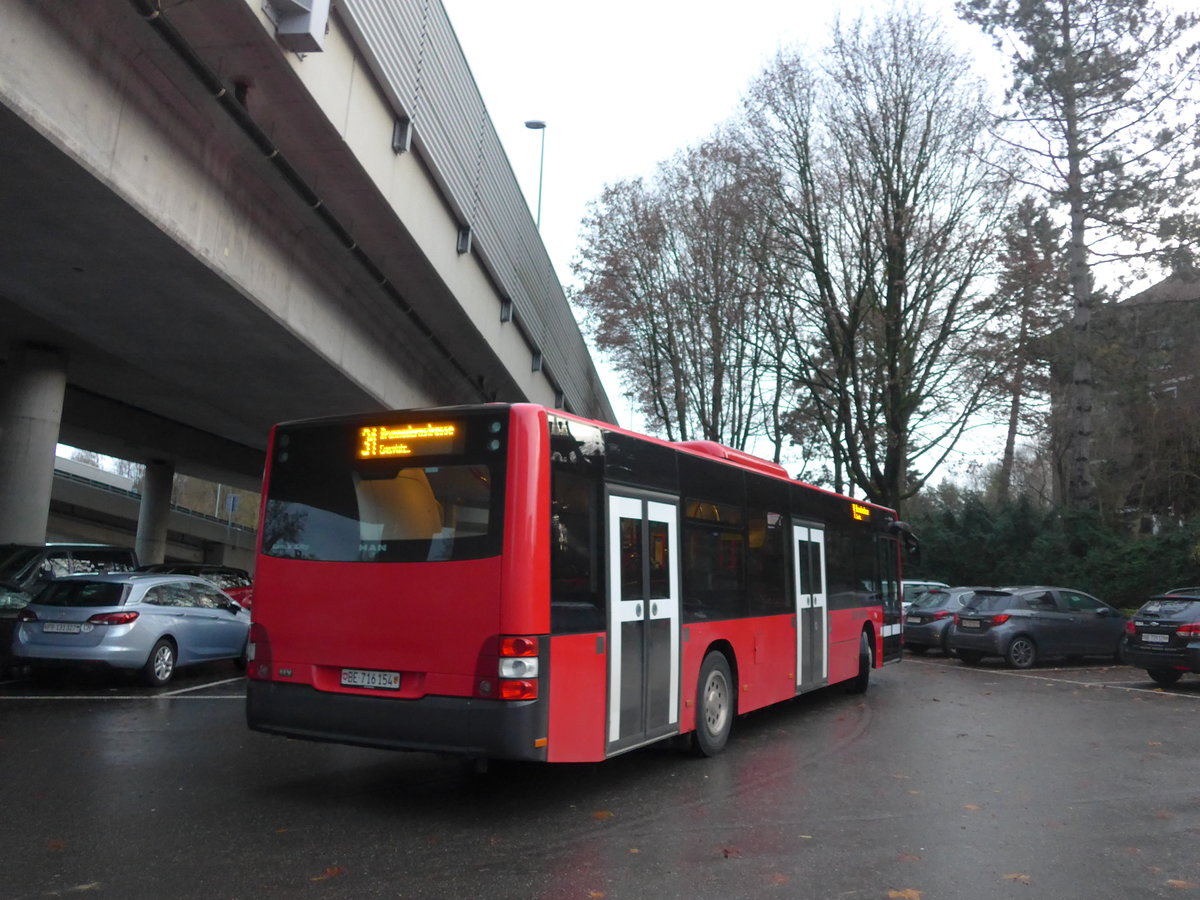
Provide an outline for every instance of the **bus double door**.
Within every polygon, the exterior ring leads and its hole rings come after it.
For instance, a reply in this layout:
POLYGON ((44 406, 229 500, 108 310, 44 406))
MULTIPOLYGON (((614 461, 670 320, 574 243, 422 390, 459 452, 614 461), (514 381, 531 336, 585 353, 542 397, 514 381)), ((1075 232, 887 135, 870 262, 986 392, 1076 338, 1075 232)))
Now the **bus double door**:
POLYGON ((793 521, 793 557, 797 603, 797 649, 796 687, 798 691, 806 691, 828 683, 828 646, 829 636, 825 565, 825 540, 823 528, 793 521))
POLYGON ((609 695, 607 753, 618 752, 678 731, 680 644, 679 516, 677 503, 661 499, 612 494, 608 499, 608 528, 609 602, 608 607, 609 695))

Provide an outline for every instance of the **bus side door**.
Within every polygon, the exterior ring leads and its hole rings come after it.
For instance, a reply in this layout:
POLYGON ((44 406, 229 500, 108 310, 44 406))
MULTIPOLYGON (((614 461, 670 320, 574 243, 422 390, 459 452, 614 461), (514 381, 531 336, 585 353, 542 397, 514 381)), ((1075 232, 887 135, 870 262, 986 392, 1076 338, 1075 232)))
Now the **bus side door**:
POLYGON ((881 591, 880 597, 883 615, 882 631, 882 662, 898 661, 902 658, 903 642, 903 627, 902 596, 899 561, 899 544, 894 538, 881 536, 877 539, 878 581, 881 591))
POLYGON ((797 652, 796 685, 799 693, 827 684, 828 679, 828 620, 825 575, 825 552, 824 529, 810 525, 793 522, 793 539, 797 626, 797 652))
POLYGON ((607 751, 609 755, 678 731, 680 648, 679 510, 675 502, 612 494, 608 499, 609 602, 608 606, 609 696, 607 751))

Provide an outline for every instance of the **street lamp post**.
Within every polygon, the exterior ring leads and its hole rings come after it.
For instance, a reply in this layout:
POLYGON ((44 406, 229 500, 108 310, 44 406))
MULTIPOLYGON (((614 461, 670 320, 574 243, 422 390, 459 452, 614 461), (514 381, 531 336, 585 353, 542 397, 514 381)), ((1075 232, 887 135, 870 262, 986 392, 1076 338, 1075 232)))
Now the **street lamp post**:
POLYGON ((528 120, 524 123, 527 128, 541 132, 541 148, 539 170, 538 201, 537 205, 536 226, 540 232, 540 221, 542 198, 542 191, 544 168, 544 158, 546 122, 542 120, 528 120))

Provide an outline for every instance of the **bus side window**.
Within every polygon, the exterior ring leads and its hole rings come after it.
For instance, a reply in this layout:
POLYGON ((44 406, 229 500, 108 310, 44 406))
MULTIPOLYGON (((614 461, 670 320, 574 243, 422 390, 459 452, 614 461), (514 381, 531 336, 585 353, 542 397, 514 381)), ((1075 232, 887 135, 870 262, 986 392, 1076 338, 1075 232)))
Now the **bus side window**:
POLYGON ((687 499, 684 503, 685 522, 683 528, 683 618, 685 622, 720 620, 748 615, 745 567, 746 534, 741 507, 713 501, 687 499))
POLYGON ((596 481, 586 475, 555 466, 552 470, 551 555, 550 575, 551 629, 553 633, 573 633, 603 631, 606 627, 606 611, 603 588, 600 531, 600 508, 596 481))
POLYGON ((747 580, 749 590, 751 615, 767 615, 792 612, 791 603, 786 586, 787 565, 786 556, 788 548, 785 525, 786 517, 779 513, 750 509, 748 516, 747 580))
MULTIPOLYGON (((843 529, 831 527, 826 531, 826 588, 830 609, 849 608, 879 601, 879 586, 869 577, 870 569, 863 570, 861 579, 857 571, 865 566, 856 566, 852 536, 843 529)), ((874 563, 868 559, 862 563, 874 563)))

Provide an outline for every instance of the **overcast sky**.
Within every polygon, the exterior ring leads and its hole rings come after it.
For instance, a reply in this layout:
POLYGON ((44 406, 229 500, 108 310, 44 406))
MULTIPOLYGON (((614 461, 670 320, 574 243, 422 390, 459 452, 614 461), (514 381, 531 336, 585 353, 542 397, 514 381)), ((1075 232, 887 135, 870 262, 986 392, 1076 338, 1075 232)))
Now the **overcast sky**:
MULTIPOLYGON (((571 268, 587 203, 599 197, 606 183, 653 174, 658 163, 704 138, 736 112, 742 94, 780 48, 823 44, 836 14, 853 20, 871 0, 740 0, 718 3, 707 0, 608 0, 599 4, 566 0, 442 0, 511 164, 533 212, 537 207, 541 132, 525 128, 525 120, 538 119, 547 122, 540 231, 561 282, 572 283, 571 268)), ((945 18, 953 33, 988 55, 991 46, 977 30, 954 19, 952 0, 928 0, 924 8, 945 18)), ((598 359, 609 396, 622 425, 634 425, 617 380, 598 359)))
MULTIPOLYGON (((541 231, 561 281, 571 282, 570 269, 587 203, 598 198, 605 184, 653 173, 657 163, 708 136, 718 124, 733 116, 744 90, 778 50, 800 44, 821 45, 835 14, 853 19, 867 0, 740 0, 718 3, 702 0, 608 0, 600 4, 562 0, 443 0, 494 124, 532 210, 537 206, 541 133, 524 127, 526 119, 546 121, 541 231)), ((953 18, 953 0, 928 0, 926 9, 945 16, 956 30, 986 49, 983 36, 953 18)))

